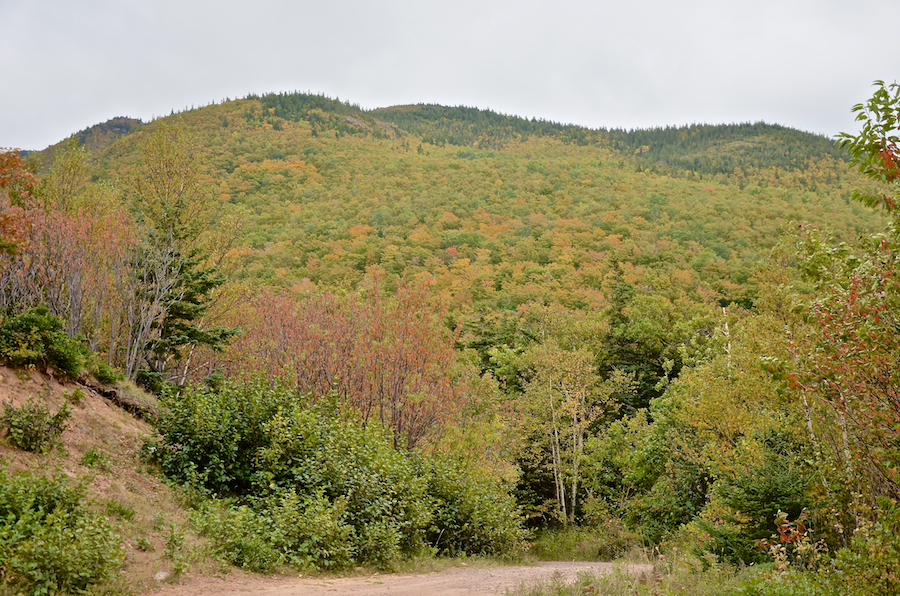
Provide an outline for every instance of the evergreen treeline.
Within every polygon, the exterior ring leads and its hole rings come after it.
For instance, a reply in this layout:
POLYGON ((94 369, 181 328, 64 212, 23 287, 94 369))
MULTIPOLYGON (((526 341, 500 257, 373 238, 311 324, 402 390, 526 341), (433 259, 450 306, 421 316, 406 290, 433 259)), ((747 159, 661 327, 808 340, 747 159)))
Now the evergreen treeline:
POLYGON ((581 145, 597 142, 602 136, 596 131, 573 125, 565 125, 546 120, 528 119, 500 114, 493 111, 469 107, 447 107, 430 104, 421 104, 377 109, 369 112, 377 117, 387 120, 413 135, 432 145, 446 145, 489 148, 502 148, 508 143, 526 136, 546 136, 566 142, 581 145))
POLYGON ((709 175, 718 173, 732 175, 737 168, 747 171, 776 167, 788 170, 806 170, 814 160, 827 156, 835 160, 846 160, 846 154, 829 138, 776 125, 760 122, 726 125, 695 124, 687 126, 628 130, 613 130, 609 132, 610 145, 626 154, 633 155, 640 166, 659 173, 679 175, 689 172, 709 175))

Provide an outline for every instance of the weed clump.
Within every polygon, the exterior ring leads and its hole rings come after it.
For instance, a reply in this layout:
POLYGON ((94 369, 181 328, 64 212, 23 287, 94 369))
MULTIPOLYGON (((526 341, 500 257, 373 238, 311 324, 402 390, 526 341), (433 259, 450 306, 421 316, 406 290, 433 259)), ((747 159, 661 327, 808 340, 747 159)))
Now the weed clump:
POLYGON ((81 388, 76 388, 71 391, 64 393, 64 397, 72 404, 78 406, 82 405, 86 396, 81 388))
POLYGON ((114 499, 110 499, 106 504, 106 511, 109 515, 117 518, 123 521, 131 521, 134 517, 136 512, 133 508, 114 499))
POLYGON ((17 407, 8 402, 4 402, 4 412, 0 419, 0 430, 5 430, 8 441, 14 446, 26 451, 44 453, 50 450, 57 445, 71 415, 71 410, 65 402, 56 413, 51 415, 48 409, 31 398, 22 407, 17 407))
POLYGON ((112 462, 110 457, 106 454, 94 448, 90 448, 82 457, 79 463, 84 466, 101 470, 101 471, 108 472, 112 470, 112 462))

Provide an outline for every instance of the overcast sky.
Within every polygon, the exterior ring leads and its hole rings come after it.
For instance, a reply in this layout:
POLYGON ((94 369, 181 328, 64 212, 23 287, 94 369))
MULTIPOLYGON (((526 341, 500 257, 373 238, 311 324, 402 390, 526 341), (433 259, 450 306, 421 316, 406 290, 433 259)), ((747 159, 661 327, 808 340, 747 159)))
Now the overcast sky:
POLYGON ((231 0, 0 0, 0 147, 41 149, 85 128, 116 116, 151 117, 252 93, 300 90, 321 93, 370 108, 413 103, 464 105, 592 127, 640 128, 695 123, 771 122, 827 135, 857 130, 849 108, 869 97, 874 79, 900 80, 900 57, 893 31, 900 20, 900 0, 868 0, 864 5, 846 0, 715 0, 471 1, 385 0, 381 1, 231 0))

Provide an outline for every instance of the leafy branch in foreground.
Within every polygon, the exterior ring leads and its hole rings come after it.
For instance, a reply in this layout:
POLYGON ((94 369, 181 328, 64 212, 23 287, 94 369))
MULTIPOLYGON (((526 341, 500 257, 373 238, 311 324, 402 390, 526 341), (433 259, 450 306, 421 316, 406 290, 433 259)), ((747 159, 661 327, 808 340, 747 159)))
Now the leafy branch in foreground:
POLYGON ((857 189, 853 191, 853 198, 871 207, 881 207, 893 214, 897 207, 898 190, 900 183, 900 138, 897 133, 900 128, 900 86, 896 83, 887 85, 882 81, 875 81, 876 91, 867 102, 855 105, 851 110, 857 114, 856 120, 864 123, 858 136, 840 132, 838 144, 847 149, 851 156, 851 163, 857 166, 860 172, 870 178, 885 184, 877 190, 857 189))

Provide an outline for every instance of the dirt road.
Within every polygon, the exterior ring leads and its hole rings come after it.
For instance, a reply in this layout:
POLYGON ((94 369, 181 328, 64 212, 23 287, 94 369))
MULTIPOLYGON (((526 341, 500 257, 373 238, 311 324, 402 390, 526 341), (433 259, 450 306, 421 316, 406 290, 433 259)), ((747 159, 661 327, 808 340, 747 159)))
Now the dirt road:
MULTIPOLYGON (((151 593, 158 596, 308 596, 328 595, 333 596, 435 596, 502 595, 518 586, 552 578, 557 574, 567 581, 574 581, 581 572, 597 574, 610 572, 614 567, 612 563, 592 562, 543 562, 533 566, 498 567, 490 568, 454 567, 437 573, 421 574, 391 574, 329 579, 325 578, 236 576, 231 575, 223 578, 198 578, 178 584, 167 584, 151 593)), ((651 565, 628 565, 629 569, 636 573, 650 573, 651 565)))

